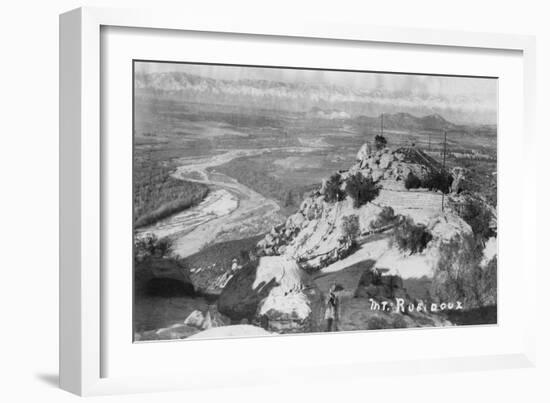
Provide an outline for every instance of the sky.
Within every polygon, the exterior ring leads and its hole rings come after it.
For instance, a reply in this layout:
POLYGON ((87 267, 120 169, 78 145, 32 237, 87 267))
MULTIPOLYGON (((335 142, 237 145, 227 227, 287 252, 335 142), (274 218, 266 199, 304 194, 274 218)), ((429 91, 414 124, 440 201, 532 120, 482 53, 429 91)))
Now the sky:
POLYGON ((136 72, 150 73, 165 72, 183 72, 219 80, 237 81, 245 79, 254 80, 263 80, 290 83, 303 83, 328 86, 332 85, 349 89, 370 92, 377 90, 387 94, 401 94, 414 102, 415 97, 419 97, 425 102, 430 99, 438 98, 445 101, 445 109, 454 104, 460 110, 475 109, 480 116, 487 116, 486 121, 476 123, 496 123, 497 109, 498 79, 490 78, 422 75, 368 72, 356 72, 278 68, 206 65, 171 63, 139 62, 135 64, 136 72))

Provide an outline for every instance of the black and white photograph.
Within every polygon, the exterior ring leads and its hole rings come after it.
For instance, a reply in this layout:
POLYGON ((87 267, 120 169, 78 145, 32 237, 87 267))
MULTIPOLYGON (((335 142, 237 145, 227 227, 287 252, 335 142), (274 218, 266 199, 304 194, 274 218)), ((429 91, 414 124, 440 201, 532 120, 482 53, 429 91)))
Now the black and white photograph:
POLYGON ((432 75, 404 72, 353 71, 271 66, 223 65, 168 61, 133 60, 133 234, 133 284, 133 342, 164 340, 271 336, 293 334, 490 325, 497 325, 497 157, 498 77, 432 75))

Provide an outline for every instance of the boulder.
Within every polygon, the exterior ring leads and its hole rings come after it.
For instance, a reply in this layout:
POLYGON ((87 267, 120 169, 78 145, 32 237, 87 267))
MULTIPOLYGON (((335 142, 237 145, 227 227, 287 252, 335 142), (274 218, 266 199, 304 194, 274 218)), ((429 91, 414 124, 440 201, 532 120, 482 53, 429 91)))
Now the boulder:
POLYGON ((185 319, 184 324, 184 325, 198 328, 202 328, 205 318, 201 311, 197 310, 195 310, 185 319))
POLYGON ((238 322, 245 318, 250 321, 255 318, 259 304, 269 293, 271 289, 277 285, 276 279, 272 278, 266 283, 256 283, 256 279, 257 269, 260 263, 270 257, 261 257, 261 258, 244 266, 228 282, 220 295, 218 302, 218 311, 230 318, 234 322, 238 322))
POLYGON ((285 225, 287 229, 300 229, 304 223, 306 219, 304 215, 300 212, 298 212, 294 214, 288 217, 288 218, 285 225))
POLYGON ((371 153, 371 148, 369 144, 368 143, 364 143, 360 148, 356 156, 356 160, 360 162, 365 161, 371 153))
POLYGON ((230 320, 219 312, 215 306, 210 306, 205 314, 198 310, 193 311, 184 321, 184 325, 190 327, 194 327, 198 329, 203 330, 215 327, 226 326, 230 324, 230 320))
POLYGON ((372 179, 374 182, 378 182, 379 180, 383 178, 385 172, 383 169, 377 168, 378 169, 373 169, 372 174, 372 179))
POLYGON ((390 166, 393 160, 393 154, 386 152, 380 158, 379 164, 379 168, 384 169, 388 169, 390 166))
POLYGON ((202 329, 206 329, 224 326, 227 326, 231 324, 231 320, 227 317, 223 315, 218 311, 216 306, 212 304, 209 308, 205 316, 205 319, 202 325, 202 329))
POLYGON ((322 294, 308 274, 303 271, 294 261, 280 256, 264 262, 258 267, 256 284, 261 284, 276 279, 278 285, 271 289, 267 297, 261 301, 258 307, 258 315, 268 330, 280 333, 299 333, 319 330, 320 311, 323 303, 322 294))
POLYGON ((282 256, 268 256, 259 258, 257 266, 251 265, 245 267, 227 284, 218 301, 218 308, 220 312, 228 316, 235 322, 245 319, 250 323, 262 323, 268 330, 280 333, 305 332, 318 330, 319 325, 320 311, 322 304, 322 294, 310 279, 309 275, 302 270, 294 261, 282 256))

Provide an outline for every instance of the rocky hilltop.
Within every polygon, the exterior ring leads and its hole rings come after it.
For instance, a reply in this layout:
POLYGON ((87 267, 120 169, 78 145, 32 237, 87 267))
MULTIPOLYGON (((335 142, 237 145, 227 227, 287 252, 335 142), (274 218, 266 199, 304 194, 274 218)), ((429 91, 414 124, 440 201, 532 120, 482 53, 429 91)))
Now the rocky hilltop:
MULTIPOLYGON (((274 228, 257 244, 259 256, 280 256, 297 263, 302 270, 312 274, 334 273, 358 262, 372 261, 375 270, 404 279, 427 278, 431 281, 430 298, 465 298, 459 289, 476 276, 483 276, 483 269, 496 255, 496 211, 481 196, 463 191, 462 184, 468 173, 458 166, 446 172, 439 162, 416 147, 374 150, 366 143, 360 148, 354 163, 349 169, 335 173, 340 181, 341 199, 331 201, 327 194, 327 185, 334 177, 324 180, 319 189, 303 200, 298 211, 289 217, 284 224, 274 228), (358 175, 375 184, 378 193, 373 199, 359 206, 346 192, 347 180, 358 175), (471 228, 479 217, 484 217, 489 223, 484 239, 471 228), (448 179, 444 188, 437 189, 429 184, 434 175, 448 179), (414 233, 421 234, 418 247, 407 244, 407 237, 414 237, 414 233), (485 245, 488 238, 492 238, 489 249, 485 245), (351 233, 349 222, 355 223, 351 233)), ((496 284, 482 302, 471 300, 471 307, 496 301, 496 284)))
MULTIPOLYGON (((338 202, 327 202, 326 194, 327 180, 323 181, 318 191, 314 192, 301 203, 299 211, 289 217, 283 225, 273 228, 258 245, 260 255, 282 255, 296 260, 302 268, 315 271, 343 258, 350 253, 354 245, 345 233, 344 218, 357 215, 359 226, 359 237, 364 237, 382 231, 379 224, 384 218, 380 217, 385 207, 393 209, 394 215, 411 216, 415 222, 425 224, 434 222, 441 213, 442 194, 424 189, 406 189, 406 179, 412 175, 421 182, 427 180, 429 175, 442 169, 441 165, 431 157, 414 147, 395 150, 386 149, 374 152, 366 143, 359 150, 355 162, 349 170, 338 172, 342 182, 341 189, 344 193, 346 180, 350 177, 359 173, 364 177, 370 179, 379 186, 379 194, 374 200, 357 208, 349 196, 338 202)), ((452 213, 446 213, 450 221, 461 220, 452 213)), ((461 179, 457 175, 456 182, 461 179)))
MULTIPOLYGON (((204 283, 218 287, 217 293, 209 292, 211 301, 208 309, 193 311, 182 324, 138 335, 141 339, 195 337, 219 337, 244 329, 251 335, 315 332, 327 330, 324 314, 328 289, 335 286, 342 298, 342 310, 338 330, 360 330, 411 327, 446 326, 454 324, 493 323, 496 317, 496 211, 480 196, 470 191, 464 185, 469 179, 467 170, 457 167, 447 170, 436 160, 416 147, 375 150, 365 143, 350 168, 336 172, 320 184, 318 188, 303 200, 297 212, 289 217, 284 224, 275 227, 257 243, 256 250, 241 268, 229 271, 205 270, 204 283), (479 317, 479 311, 489 312, 489 316, 479 317), (460 316, 459 308, 471 317, 460 316)), ((196 281, 198 273, 191 271, 188 279, 199 294, 205 292, 196 281)), ((167 268, 163 266, 158 269, 166 273, 167 268)))

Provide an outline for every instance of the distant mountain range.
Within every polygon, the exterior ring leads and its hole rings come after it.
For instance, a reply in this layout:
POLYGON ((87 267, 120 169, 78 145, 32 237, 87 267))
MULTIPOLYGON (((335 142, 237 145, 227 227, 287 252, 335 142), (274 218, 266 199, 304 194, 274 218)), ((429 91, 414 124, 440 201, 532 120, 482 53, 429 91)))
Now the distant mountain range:
POLYGON ((254 107, 305 112, 310 113, 315 110, 319 117, 330 118, 369 116, 377 116, 383 113, 388 114, 388 128, 408 120, 410 124, 419 124, 423 127, 441 127, 447 120, 462 124, 480 124, 493 122, 496 118, 495 112, 480 100, 466 96, 443 97, 419 94, 403 91, 382 91, 378 89, 367 91, 334 85, 247 79, 235 80, 215 79, 182 72, 169 72, 141 73, 135 74, 135 87, 138 94, 162 94, 199 103, 211 103, 237 105, 247 108, 254 107), (418 122, 416 116, 424 116, 425 121, 418 122), (326 116, 324 111, 331 111, 326 116))
MULTIPOLYGON (((450 122, 438 114, 432 114, 418 117, 408 113, 398 112, 400 113, 388 114, 383 114, 383 127, 386 129, 401 130, 399 129, 418 130, 458 130, 464 127, 450 122)), ((380 126, 382 122, 382 118, 380 117, 361 116, 356 119, 363 125, 368 126, 380 126)))

